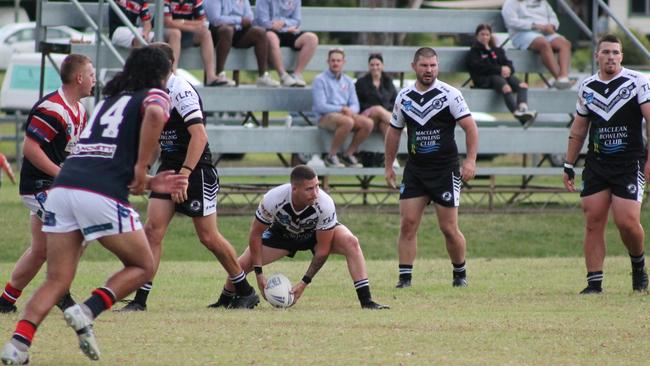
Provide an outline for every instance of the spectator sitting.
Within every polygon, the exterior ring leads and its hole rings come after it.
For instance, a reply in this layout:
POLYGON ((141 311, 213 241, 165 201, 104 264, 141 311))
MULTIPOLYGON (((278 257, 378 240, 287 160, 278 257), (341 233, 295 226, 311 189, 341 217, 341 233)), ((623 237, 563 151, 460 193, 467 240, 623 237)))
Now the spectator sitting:
POLYGON ((546 0, 506 0, 502 9, 502 15, 514 46, 522 50, 529 49, 539 53, 543 63, 555 78, 554 86, 558 89, 566 89, 572 86, 572 82, 568 77, 571 58, 571 43, 565 38, 557 33, 559 22, 555 13, 546 0), (558 51, 558 60, 555 59, 554 51, 558 51))
POLYGON ((269 44, 269 56, 271 63, 277 71, 283 86, 305 87, 306 83, 302 76, 302 72, 315 53, 318 43, 318 36, 311 32, 301 32, 299 28, 301 21, 301 0, 256 0, 256 24, 266 29, 266 34, 269 44), (289 47, 293 50, 298 51, 298 55, 296 65, 291 76, 286 72, 280 51, 280 47, 289 47))
POLYGON ((219 85, 219 81, 215 72, 214 49, 213 48, 212 37, 205 22, 206 18, 205 11, 203 5, 203 0, 164 0, 164 24, 166 28, 181 31, 181 47, 185 48, 195 46, 200 46, 201 52, 201 57, 204 65, 206 86, 215 86, 219 85))
POLYGON ((369 72, 357 80, 355 86, 360 105, 361 115, 371 118, 383 137, 385 135, 390 123, 391 113, 397 94, 392 78, 383 72, 384 67, 382 54, 378 53, 374 53, 369 55, 368 64, 369 72))
POLYGON ((528 109, 527 100, 528 85, 520 81, 514 74, 514 68, 512 62, 507 58, 503 49, 495 45, 491 26, 487 24, 479 24, 476 29, 475 34, 476 38, 471 48, 466 61, 475 88, 491 88, 503 94, 506 106, 522 124, 527 129, 535 120, 537 113, 528 109), (517 100, 513 97, 513 92, 517 92, 517 100))
POLYGON ((256 83, 259 86, 276 87, 280 84, 271 78, 267 71, 268 49, 268 42, 263 28, 253 25, 253 14, 249 0, 211 0, 206 3, 206 9, 212 35, 217 52, 217 72, 219 80, 219 85, 230 86, 235 86, 235 82, 227 77, 225 71, 225 64, 231 47, 240 48, 254 47, 258 66, 258 72, 259 76, 256 83))
POLYGON ((355 132, 352 141, 340 158, 345 165, 353 167, 362 167, 354 155, 361 143, 366 140, 373 128, 373 123, 371 119, 359 114, 359 103, 352 79, 343 73, 343 66, 345 62, 345 55, 341 48, 329 50, 327 62, 329 68, 315 78, 312 86, 313 102, 313 111, 316 115, 320 127, 334 131, 334 136, 330 147, 328 156, 324 159, 327 166, 340 167, 344 166, 336 154, 350 132, 355 132))
MULTIPOLYGON (((116 0, 116 3, 124 15, 128 18, 132 25, 136 26, 139 17, 141 25, 138 29, 143 39, 147 42, 152 42, 154 38, 154 34, 152 31, 152 18, 147 0, 116 0)), ((116 46, 127 48, 138 47, 142 46, 129 28, 125 26, 114 11, 112 7, 109 7, 109 37, 112 43, 116 46)), ((166 29, 164 33, 164 38, 173 50, 176 62, 173 65, 173 70, 176 71, 178 60, 180 56, 181 40, 181 32, 177 29, 166 29)))

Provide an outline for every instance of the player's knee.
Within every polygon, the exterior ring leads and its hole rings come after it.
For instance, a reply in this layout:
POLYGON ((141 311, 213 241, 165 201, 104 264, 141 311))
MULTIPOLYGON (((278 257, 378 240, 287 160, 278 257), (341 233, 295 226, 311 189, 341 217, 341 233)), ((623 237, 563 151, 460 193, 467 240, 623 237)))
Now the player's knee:
POLYGON ((448 239, 451 239, 457 236, 459 232, 459 230, 457 226, 452 224, 439 224, 439 229, 444 236, 448 239))
POLYGON ((401 222, 400 229, 400 235, 404 238, 408 239, 413 238, 416 236, 417 232, 417 221, 412 219, 404 218, 403 218, 401 222))
POLYGON ((151 247, 155 246, 159 246, 161 242, 164 235, 164 229, 157 227, 149 222, 147 222, 144 227, 145 234, 149 243, 151 247))

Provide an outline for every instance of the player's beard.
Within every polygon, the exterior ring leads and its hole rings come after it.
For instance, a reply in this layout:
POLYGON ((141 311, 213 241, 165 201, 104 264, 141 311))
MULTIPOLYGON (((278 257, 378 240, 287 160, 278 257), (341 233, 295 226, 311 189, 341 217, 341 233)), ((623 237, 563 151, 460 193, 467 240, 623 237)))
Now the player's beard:
POLYGON ((418 77, 417 79, 418 83, 424 86, 429 87, 434 84, 437 78, 435 77, 437 76, 433 76, 430 82, 426 82, 424 81, 424 77, 418 77))

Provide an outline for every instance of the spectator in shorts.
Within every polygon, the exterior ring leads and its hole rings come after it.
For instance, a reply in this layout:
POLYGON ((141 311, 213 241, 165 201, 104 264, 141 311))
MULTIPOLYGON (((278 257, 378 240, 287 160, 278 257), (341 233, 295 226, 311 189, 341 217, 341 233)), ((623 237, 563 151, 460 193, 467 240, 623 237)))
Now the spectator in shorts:
MULTIPOLYGON (((135 27, 139 18, 140 20, 140 26, 138 29, 143 39, 147 42, 152 42, 154 38, 154 34, 152 31, 152 18, 147 0, 116 0, 116 3, 123 13, 135 27)), ((109 10, 109 37, 114 45, 125 48, 140 47, 142 46, 129 28, 125 26, 111 7, 109 10)), ((164 40, 171 46, 175 56, 175 60, 179 59, 180 55, 181 41, 181 32, 177 29, 166 29, 164 33, 164 40)), ((177 60, 173 66, 174 71, 177 68, 177 60)))
POLYGON ((313 111, 316 115, 320 127, 326 129, 334 131, 334 136, 327 156, 324 160, 327 166, 336 167, 348 166, 353 167, 363 167, 354 155, 362 142, 366 140, 373 128, 373 122, 369 117, 359 114, 360 109, 359 102, 352 79, 343 73, 343 67, 345 63, 345 55, 343 49, 337 48, 329 51, 327 62, 329 67, 315 78, 312 86, 313 102, 313 111), (336 155, 350 133, 353 133, 352 141, 340 158, 336 155))
POLYGON ((258 77, 256 85, 266 87, 277 87, 281 84, 272 79, 267 71, 268 49, 268 41, 263 28, 253 25, 253 14, 249 0, 211 0, 206 3, 206 10, 214 43, 217 50, 217 62, 218 86, 236 86, 235 82, 227 77, 225 71, 225 64, 231 48, 247 48, 254 47, 258 68, 258 77))
POLYGON ((301 21, 301 0, 257 0, 256 5, 256 14, 255 23, 266 29, 266 34, 269 44, 269 56, 271 63, 277 71, 283 86, 304 87, 306 83, 302 76, 302 72, 315 53, 318 43, 318 36, 311 32, 303 32, 299 29, 301 21), (298 53, 296 65, 291 75, 285 70, 280 47, 289 47, 298 53))
POLYGON ((487 24, 479 24, 475 32, 476 39, 470 50, 466 61, 474 86, 478 88, 493 89, 502 94, 507 107, 526 129, 535 121, 537 113, 528 109, 527 98, 528 84, 520 81, 514 74, 513 63, 507 58, 504 49, 495 45, 491 26, 487 24), (513 96, 513 92, 517 92, 517 99, 513 96))
POLYGON ((543 63, 555 78, 554 86, 558 89, 566 89, 572 86, 572 82, 568 76, 571 58, 571 43, 557 32, 559 24, 556 14, 546 0, 506 0, 502 8, 502 15, 510 36, 513 45, 517 48, 524 50, 529 49, 539 53, 543 63), (553 52, 558 52, 557 61, 553 52))
POLYGON ((164 21, 165 27, 171 30, 175 30, 180 31, 181 35, 180 44, 182 48, 186 48, 196 46, 200 46, 201 52, 201 56, 204 66, 206 86, 216 86, 220 85, 215 70, 214 50, 213 47, 212 36, 206 24, 206 16, 203 4, 203 0, 164 0, 164 21))

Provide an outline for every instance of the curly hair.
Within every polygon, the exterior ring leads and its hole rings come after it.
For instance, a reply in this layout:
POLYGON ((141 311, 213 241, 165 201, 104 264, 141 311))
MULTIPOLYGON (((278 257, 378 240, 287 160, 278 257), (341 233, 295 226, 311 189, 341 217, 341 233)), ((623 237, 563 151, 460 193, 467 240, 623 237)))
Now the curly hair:
POLYGON ((107 83, 102 92, 106 96, 112 96, 125 91, 135 91, 148 88, 158 88, 163 89, 163 84, 165 79, 171 71, 172 65, 167 55, 158 47, 153 47, 148 46, 132 50, 126 61, 122 71, 118 73, 107 83))

